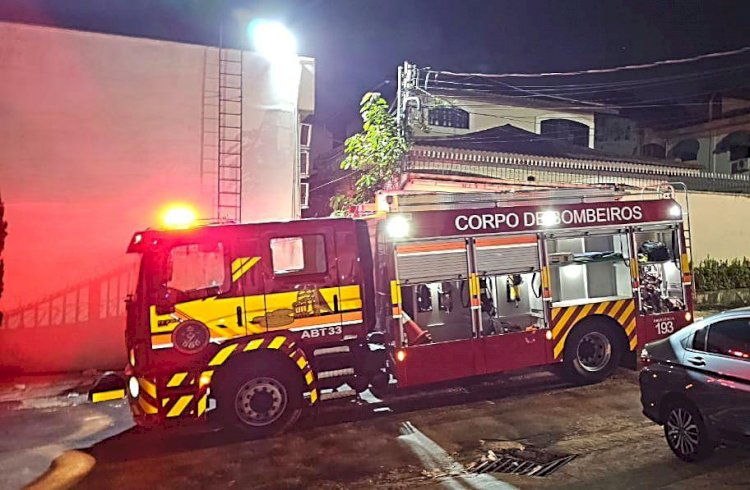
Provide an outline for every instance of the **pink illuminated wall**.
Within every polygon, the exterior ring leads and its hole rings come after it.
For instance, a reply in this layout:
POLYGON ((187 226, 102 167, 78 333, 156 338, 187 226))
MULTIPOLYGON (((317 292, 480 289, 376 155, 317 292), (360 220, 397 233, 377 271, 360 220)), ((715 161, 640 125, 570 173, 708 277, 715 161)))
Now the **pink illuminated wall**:
MULTIPOLYGON (((133 263, 123 252, 133 231, 156 224, 158 210, 171 201, 188 201, 198 206, 204 216, 212 215, 216 179, 202 158, 202 128, 206 54, 208 47, 5 23, 0 23, 0 194, 5 202, 9 231, 5 252, 5 290, 0 307, 5 312, 21 312, 26 306, 25 317, 6 318, 0 330, 0 366, 20 370, 59 370, 93 367, 115 367, 124 363, 123 317, 92 310, 97 317, 71 316, 70 309, 89 310, 88 302, 101 301, 99 293, 81 304, 82 293, 76 293, 77 307, 67 304, 69 321, 64 320, 66 312, 37 313, 67 290, 99 290, 104 277, 133 263), (50 352, 40 353, 39 343, 56 344, 50 352), (54 360, 55 352, 65 352, 65 361, 54 360), (39 323, 39 316, 52 315, 46 325, 39 323), (64 319, 55 325, 51 318, 56 316, 64 319)), ((289 195, 294 195, 295 139, 297 107, 288 110, 285 138, 276 138, 259 161, 275 161, 276 172, 255 173, 255 179, 289 195), (274 160, 275 147, 283 148, 274 160)), ((265 204, 273 218, 292 218, 292 199, 282 194, 277 205, 265 204)), ((262 122, 268 115, 247 101, 259 122, 254 125, 268 133, 262 122)), ((251 86, 264 77, 262 70, 254 75, 251 86)), ((121 304, 125 291, 117 290, 118 300, 121 304)))

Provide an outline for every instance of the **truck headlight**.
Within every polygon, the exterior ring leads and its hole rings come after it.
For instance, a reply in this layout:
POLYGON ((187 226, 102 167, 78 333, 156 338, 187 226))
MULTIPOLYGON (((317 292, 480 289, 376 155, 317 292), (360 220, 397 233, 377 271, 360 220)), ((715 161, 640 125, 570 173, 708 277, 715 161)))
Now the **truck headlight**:
POLYGON ((129 392, 132 398, 137 399, 139 395, 139 389, 140 389, 138 380, 136 377, 132 376, 129 380, 128 387, 129 385, 129 392))

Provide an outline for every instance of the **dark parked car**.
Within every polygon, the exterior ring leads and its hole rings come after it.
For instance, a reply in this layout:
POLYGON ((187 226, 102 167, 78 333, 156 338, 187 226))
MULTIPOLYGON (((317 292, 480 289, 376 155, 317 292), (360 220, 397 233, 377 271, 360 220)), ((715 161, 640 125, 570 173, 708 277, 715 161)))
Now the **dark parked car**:
POLYGON ((647 344, 641 354, 644 367, 640 374, 641 399, 644 415, 663 426, 668 445, 680 459, 691 462, 706 458, 718 444, 735 444, 750 445, 750 307, 725 312, 700 320, 665 339, 647 344))

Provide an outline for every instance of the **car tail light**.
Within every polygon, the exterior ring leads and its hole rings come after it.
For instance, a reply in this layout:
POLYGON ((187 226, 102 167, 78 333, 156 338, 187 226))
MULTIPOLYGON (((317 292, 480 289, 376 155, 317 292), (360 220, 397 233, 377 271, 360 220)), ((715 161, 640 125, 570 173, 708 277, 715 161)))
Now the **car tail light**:
POLYGON ((645 348, 644 347, 641 351, 640 356, 641 365, 646 366, 653 364, 653 360, 650 356, 647 349, 645 348))

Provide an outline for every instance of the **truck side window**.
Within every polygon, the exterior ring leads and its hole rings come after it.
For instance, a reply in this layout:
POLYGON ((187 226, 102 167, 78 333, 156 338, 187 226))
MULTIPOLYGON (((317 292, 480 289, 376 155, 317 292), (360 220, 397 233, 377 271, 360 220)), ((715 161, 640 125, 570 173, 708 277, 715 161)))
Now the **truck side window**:
POLYGON ((272 238, 270 242, 272 264, 274 275, 313 274, 327 272, 325 237, 317 234, 294 237, 272 238))

